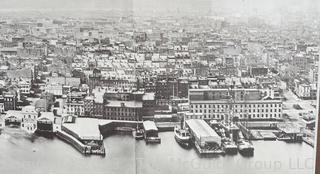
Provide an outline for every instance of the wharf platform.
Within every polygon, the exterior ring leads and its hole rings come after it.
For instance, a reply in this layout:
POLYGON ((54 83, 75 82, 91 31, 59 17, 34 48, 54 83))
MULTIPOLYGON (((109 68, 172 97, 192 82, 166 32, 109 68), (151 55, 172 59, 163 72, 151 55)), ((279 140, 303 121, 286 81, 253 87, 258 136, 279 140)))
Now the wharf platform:
POLYGON ((105 155, 105 148, 103 142, 104 137, 109 134, 115 131, 125 131, 125 132, 134 130, 134 128, 141 122, 131 121, 107 120, 98 119, 94 118, 77 118, 79 117, 71 119, 66 117, 67 122, 62 122, 60 130, 56 130, 56 134, 59 138, 64 140, 75 147, 79 151, 84 154, 92 154, 105 155))
POLYGON ((101 155, 105 156, 105 149, 103 145, 98 149, 92 149, 91 146, 86 145, 81 142, 81 141, 69 134, 61 130, 57 130, 56 132, 56 136, 61 139, 65 141, 71 145, 77 150, 83 154, 85 155, 94 154, 101 155))
POLYGON ((263 131, 259 131, 260 135, 262 136, 263 140, 277 140, 277 137, 274 133, 270 132, 263 131))
POLYGON ((226 152, 222 149, 215 149, 205 148, 201 148, 198 143, 195 142, 195 146, 197 150, 200 155, 224 155, 225 153, 226 152))
POLYGON ((302 138, 305 143, 313 147, 314 147, 314 139, 310 137, 304 137, 302 138))

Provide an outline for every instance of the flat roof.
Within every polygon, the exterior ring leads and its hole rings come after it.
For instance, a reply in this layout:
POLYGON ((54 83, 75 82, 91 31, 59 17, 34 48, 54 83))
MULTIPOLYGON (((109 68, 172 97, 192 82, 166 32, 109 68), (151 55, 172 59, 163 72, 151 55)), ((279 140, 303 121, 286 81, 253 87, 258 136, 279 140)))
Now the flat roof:
POLYGON ((142 98, 144 100, 154 100, 155 98, 155 93, 145 93, 142 98))
POLYGON ((186 122, 191 130, 199 137, 220 137, 204 120, 200 119, 188 119, 190 120, 186 120, 186 122))
POLYGON ((63 123, 63 126, 73 132, 77 134, 81 139, 100 140, 101 140, 101 134, 99 128, 99 124, 105 123, 104 124, 110 123, 113 121, 95 119, 91 118, 76 118, 75 123, 63 123))
POLYGON ((142 102, 136 101, 120 101, 112 100, 108 100, 109 103, 106 104, 106 106, 111 107, 120 107, 124 106, 122 107, 135 108, 142 108, 142 102), (124 105, 121 104, 123 103, 124 105))
POLYGON ((54 116, 53 112, 41 112, 41 114, 39 118, 37 119, 39 120, 46 119, 52 121, 54 121, 54 116))
POLYGON ((143 124, 144 129, 147 131, 153 130, 158 131, 158 127, 157 129, 155 122, 151 121, 144 121, 143 124))

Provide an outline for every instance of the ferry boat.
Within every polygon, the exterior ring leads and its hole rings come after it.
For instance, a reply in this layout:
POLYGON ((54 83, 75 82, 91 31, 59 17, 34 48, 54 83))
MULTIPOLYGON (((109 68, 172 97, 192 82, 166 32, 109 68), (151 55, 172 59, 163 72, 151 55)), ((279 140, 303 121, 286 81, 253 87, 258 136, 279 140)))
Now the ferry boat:
POLYGON ((191 137, 189 131, 185 129, 182 129, 177 126, 174 129, 175 139, 177 142, 178 143, 182 146, 186 147, 190 147, 191 145, 191 137))
POLYGON ((228 154, 237 154, 238 150, 238 148, 236 144, 232 141, 229 139, 225 139, 224 141, 223 139, 222 146, 223 148, 227 155, 228 154))
POLYGON ((246 155, 253 155, 254 151, 254 147, 253 147, 252 143, 246 140, 239 140, 238 145, 238 149, 241 154, 246 155))

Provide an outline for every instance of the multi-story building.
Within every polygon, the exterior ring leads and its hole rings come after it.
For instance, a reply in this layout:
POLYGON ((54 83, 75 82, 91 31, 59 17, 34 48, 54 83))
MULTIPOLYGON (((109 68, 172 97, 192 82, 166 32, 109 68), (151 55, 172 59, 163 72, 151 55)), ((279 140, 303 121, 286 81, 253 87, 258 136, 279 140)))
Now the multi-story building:
POLYGON ((4 106, 4 100, 3 96, 0 96, 0 113, 3 113, 5 111, 4 106))
POLYGON ((81 93, 69 93, 67 97, 66 106, 66 113, 68 114, 80 116, 84 116, 84 99, 81 93))
POLYGON ((109 119, 122 120, 141 120, 142 104, 142 102, 138 101, 118 101, 115 100, 111 101, 107 101, 107 103, 105 105, 105 118, 109 119))
POLYGON ((190 112, 195 114, 202 113, 204 119, 215 119, 220 120, 227 119, 232 117, 241 120, 282 120, 282 101, 280 100, 269 99, 269 97, 266 97, 264 92, 259 89, 197 89, 189 89, 189 98, 190 112))
POLYGON ((296 55, 292 57, 292 65, 296 67, 301 70, 307 70, 309 68, 308 65, 308 57, 305 56, 307 55, 301 54, 296 54, 296 55))
POLYGON ((16 93, 12 92, 8 92, 3 94, 4 100, 4 110, 6 111, 11 110, 15 110, 17 107, 17 101, 18 99, 16 93))
POLYGON ((20 94, 29 95, 30 93, 31 84, 28 82, 20 82, 18 86, 19 86, 19 90, 20 94))
POLYGON ((6 112, 5 119, 5 125, 9 125, 12 124, 18 126, 20 126, 21 129, 26 131, 29 132, 33 132, 37 129, 37 125, 38 111, 37 113, 34 106, 24 106, 21 111, 14 110, 10 110, 6 112))

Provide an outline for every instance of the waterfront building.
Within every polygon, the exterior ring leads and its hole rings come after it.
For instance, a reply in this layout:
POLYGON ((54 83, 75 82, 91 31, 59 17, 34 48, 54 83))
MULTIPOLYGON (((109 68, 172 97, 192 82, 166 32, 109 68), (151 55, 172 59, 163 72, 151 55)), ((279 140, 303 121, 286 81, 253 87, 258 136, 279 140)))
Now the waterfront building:
POLYGON ((89 117, 93 116, 94 108, 94 98, 95 100, 94 96, 87 96, 86 98, 85 96, 84 103, 84 115, 89 117))
POLYGON ((37 113, 34 106, 24 106, 21 111, 14 110, 10 110, 6 112, 5 119, 5 125, 14 125, 28 132, 32 133, 37 129, 37 125, 38 111, 37 113))
POLYGON ((68 94, 66 102, 66 113, 69 114, 79 116, 84 116, 84 98, 82 93, 80 92, 73 92, 68 94))
POLYGON ((229 115, 240 120, 282 120, 282 101, 278 100, 272 99, 259 89, 197 89, 189 89, 189 97, 190 113, 201 113, 204 115, 204 119, 215 119, 220 120, 227 119, 229 115))
POLYGON ((51 112, 43 112, 39 115, 41 116, 37 118, 37 131, 44 132, 52 132, 53 130, 54 114, 51 112))
POLYGON ((132 120, 130 121, 137 120, 141 120, 142 106, 142 102, 140 101, 124 101, 108 100, 106 104, 105 105, 105 115, 104 117, 108 119, 121 120, 132 120))

